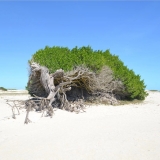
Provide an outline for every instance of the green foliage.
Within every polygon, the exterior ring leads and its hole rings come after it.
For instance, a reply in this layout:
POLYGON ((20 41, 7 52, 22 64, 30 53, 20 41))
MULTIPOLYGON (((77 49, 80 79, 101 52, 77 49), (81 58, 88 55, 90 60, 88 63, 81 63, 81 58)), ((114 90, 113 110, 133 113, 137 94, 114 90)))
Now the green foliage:
POLYGON ((88 67, 91 70, 97 73, 101 70, 104 65, 109 66, 112 70, 114 74, 115 78, 121 80, 125 86, 125 88, 124 93, 128 96, 125 98, 132 99, 137 99, 142 100, 148 95, 145 91, 145 87, 146 87, 143 80, 142 81, 140 75, 135 75, 134 71, 127 68, 119 58, 118 56, 114 55, 111 54, 109 50, 104 51, 98 50, 99 51, 95 51, 89 46, 80 48, 76 47, 70 50, 69 48, 65 47, 60 47, 56 46, 50 47, 47 46, 43 49, 41 49, 36 52, 32 57, 32 58, 29 62, 30 64, 33 60, 43 66, 47 67, 51 73, 61 68, 65 71, 69 71, 73 69, 75 67, 81 65, 88 67))
POLYGON ((5 91, 7 91, 7 89, 3 87, 0 87, 0 90, 5 91))

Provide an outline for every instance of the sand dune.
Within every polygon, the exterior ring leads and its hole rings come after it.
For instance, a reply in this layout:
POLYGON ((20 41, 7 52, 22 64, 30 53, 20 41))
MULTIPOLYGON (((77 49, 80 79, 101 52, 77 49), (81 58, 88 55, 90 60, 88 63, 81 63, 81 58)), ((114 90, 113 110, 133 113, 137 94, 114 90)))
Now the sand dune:
POLYGON ((11 108, 5 103, 5 99, 27 99, 29 95, 25 94, 21 95, 21 94, 16 95, 0 94, 0 159, 5 160, 83 160, 159 160, 160 154, 160 99, 160 92, 153 92, 149 91, 149 95, 143 103, 139 104, 116 106, 93 105, 87 108, 85 113, 76 114, 60 110, 56 110, 53 118, 45 117, 41 118, 41 113, 30 112, 30 119, 33 121, 27 125, 24 124, 25 110, 22 110, 20 115, 16 115, 16 119, 12 119, 12 115, 11 108))

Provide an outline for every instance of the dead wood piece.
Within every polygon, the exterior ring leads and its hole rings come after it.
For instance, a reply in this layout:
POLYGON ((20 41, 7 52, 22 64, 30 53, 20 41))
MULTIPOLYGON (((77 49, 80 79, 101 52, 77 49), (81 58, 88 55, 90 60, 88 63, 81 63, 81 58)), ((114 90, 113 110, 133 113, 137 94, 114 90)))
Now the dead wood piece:
POLYGON ((26 103, 22 100, 11 100, 7 99, 6 102, 10 107, 11 105, 12 113, 12 118, 15 119, 16 119, 16 115, 15 110, 16 109, 18 113, 18 115, 20 115, 20 111, 18 111, 22 108, 24 108, 24 103, 26 103))
POLYGON ((28 118, 29 116, 29 112, 33 110, 33 109, 38 110, 39 108, 39 107, 36 103, 37 100, 33 101, 35 100, 30 99, 26 101, 25 104, 26 110, 27 114, 26 112, 26 117, 24 123, 27 124, 32 121, 28 118))
POLYGON ((94 101, 94 99, 98 99, 100 102, 105 101, 110 104, 118 103, 115 96, 121 96, 121 91, 123 91, 124 87, 120 80, 115 79, 111 70, 109 67, 103 67, 101 71, 97 74, 91 71, 87 68, 83 66, 79 66, 69 72, 65 72, 61 69, 57 70, 53 73, 49 74, 49 70, 47 67, 41 66, 37 63, 34 62, 30 64, 31 71, 28 84, 30 94, 34 96, 37 99, 31 99, 26 102, 26 111, 27 111, 25 123, 31 122, 28 117, 30 111, 34 109, 37 111, 42 112, 42 117, 46 111, 46 116, 52 117, 54 113, 53 107, 55 107, 72 112, 80 113, 81 112, 85 112, 85 107, 84 100, 89 100, 94 101))

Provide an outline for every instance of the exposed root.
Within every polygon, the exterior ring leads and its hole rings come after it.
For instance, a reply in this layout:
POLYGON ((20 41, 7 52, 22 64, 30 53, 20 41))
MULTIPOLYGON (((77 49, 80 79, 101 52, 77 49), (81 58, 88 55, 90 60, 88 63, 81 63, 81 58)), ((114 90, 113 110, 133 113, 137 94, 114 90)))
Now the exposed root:
POLYGON ((73 70, 65 73, 62 69, 60 69, 50 74, 48 68, 47 68, 36 63, 33 63, 30 65, 31 71, 28 83, 29 93, 35 97, 25 101, 6 101, 12 108, 13 118, 15 118, 15 109, 17 109, 19 115, 20 114, 19 110, 22 106, 26 109, 26 113, 25 124, 31 122, 29 119, 29 112, 33 110, 38 112, 42 112, 42 118, 46 112, 46 116, 52 117, 54 113, 53 108, 57 108, 77 113, 84 112, 86 107, 83 101, 99 101, 99 103, 105 103, 114 105, 118 102, 116 96, 121 97, 124 87, 120 81, 113 78, 112 71, 108 67, 104 67, 99 74, 92 72, 87 68, 82 66, 77 67, 73 70))
POLYGON ((24 107, 24 101, 18 100, 11 100, 7 99, 6 102, 10 107, 11 105, 12 113, 12 118, 15 119, 16 119, 16 115, 15 110, 16 109, 18 113, 18 115, 20 115, 20 111, 19 110, 24 107))

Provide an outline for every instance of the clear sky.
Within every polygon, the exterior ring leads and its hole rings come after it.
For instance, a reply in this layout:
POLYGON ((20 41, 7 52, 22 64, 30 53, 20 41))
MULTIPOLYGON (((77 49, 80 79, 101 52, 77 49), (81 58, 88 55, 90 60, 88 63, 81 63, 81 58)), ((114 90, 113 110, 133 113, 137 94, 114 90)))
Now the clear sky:
POLYGON ((28 61, 36 51, 43 48, 47 45, 51 47, 54 46, 59 46, 71 48, 75 47, 90 46, 95 50, 105 50, 110 49, 110 52, 119 56, 119 57, 129 69, 133 69, 137 75, 138 73, 147 85, 146 89, 155 89, 160 90, 160 2, 156 1, 74 1, 22 1, 0 1, 0 86, 7 88, 20 89, 25 89, 28 79, 28 61))

